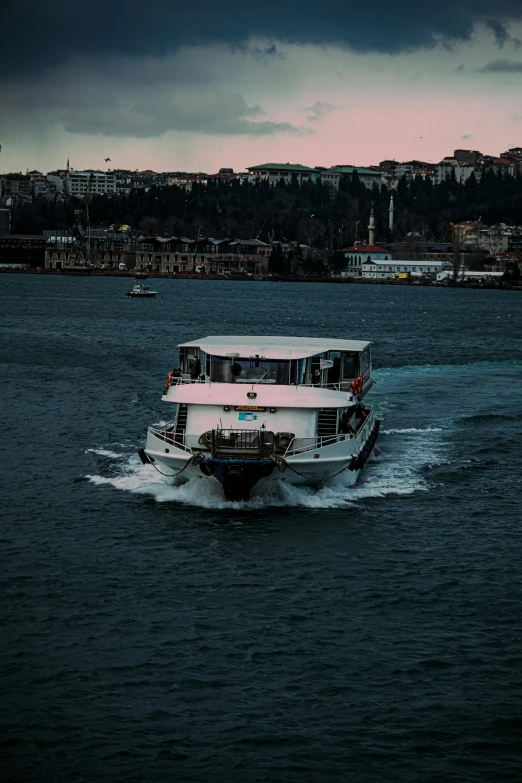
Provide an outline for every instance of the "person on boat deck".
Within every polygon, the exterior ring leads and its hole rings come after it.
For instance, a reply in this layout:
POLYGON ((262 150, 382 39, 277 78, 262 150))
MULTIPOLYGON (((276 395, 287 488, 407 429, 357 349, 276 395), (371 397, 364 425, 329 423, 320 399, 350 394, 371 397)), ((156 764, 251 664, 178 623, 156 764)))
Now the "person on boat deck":
POLYGON ((242 366, 238 362, 234 361, 231 366, 232 381, 235 382, 236 378, 240 376, 243 370, 242 366))
POLYGON ((312 377, 312 384, 316 385, 320 385, 321 383, 321 373, 319 369, 316 369, 312 377))
POLYGON ((355 431, 350 423, 350 420, 356 410, 356 406, 354 405, 344 411, 340 420, 340 424, 339 428, 341 433, 345 434, 355 431))
POLYGON ((342 435, 351 432, 351 427, 349 421, 349 414, 346 412, 344 412, 340 420, 339 425, 339 431, 342 435))
POLYGON ((199 378, 201 371, 201 365, 200 360, 196 357, 191 357, 189 365, 190 376, 192 380, 196 380, 199 378))

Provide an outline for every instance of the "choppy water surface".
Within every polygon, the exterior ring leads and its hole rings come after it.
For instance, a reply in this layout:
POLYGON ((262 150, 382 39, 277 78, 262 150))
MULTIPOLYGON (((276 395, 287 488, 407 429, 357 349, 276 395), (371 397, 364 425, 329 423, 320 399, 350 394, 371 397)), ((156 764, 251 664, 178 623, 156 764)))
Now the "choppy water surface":
POLYGON ((520 781, 522 777, 522 593, 521 586, 522 300, 519 292, 352 286, 154 280, 160 295, 151 301, 127 301, 125 280, 1 275, 1 393, 4 408, 1 525, 2 775, 8 781, 330 781, 520 781), (289 487, 252 503, 228 504, 208 481, 172 489, 136 457, 148 424, 170 418, 160 394, 179 342, 212 333, 326 336, 373 340, 377 383, 370 396, 383 420, 379 451, 355 491, 336 484, 317 491, 289 487))

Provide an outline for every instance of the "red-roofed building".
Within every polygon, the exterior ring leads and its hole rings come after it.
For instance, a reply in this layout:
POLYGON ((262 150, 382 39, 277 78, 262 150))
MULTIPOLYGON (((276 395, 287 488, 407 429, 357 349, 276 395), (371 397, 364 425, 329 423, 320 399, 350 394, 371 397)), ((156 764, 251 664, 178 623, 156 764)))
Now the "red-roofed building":
POLYGON ((486 229, 487 227, 479 221, 462 221, 464 222, 457 223, 453 225, 453 234, 452 241, 457 243, 475 246, 478 246, 479 233, 481 229, 486 229))
POLYGON ((492 170, 497 173, 501 172, 510 176, 514 176, 517 167, 512 161, 504 157, 500 157, 498 158, 494 158, 493 160, 487 167, 488 170, 492 170))

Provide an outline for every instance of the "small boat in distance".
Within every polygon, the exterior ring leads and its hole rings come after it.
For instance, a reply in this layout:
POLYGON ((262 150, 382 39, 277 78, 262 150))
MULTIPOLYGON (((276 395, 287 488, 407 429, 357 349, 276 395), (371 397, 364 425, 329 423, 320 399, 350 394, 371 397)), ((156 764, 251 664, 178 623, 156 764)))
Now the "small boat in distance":
POLYGON ((244 500, 267 489, 272 482, 317 486, 343 473, 347 485, 355 485, 375 445, 380 423, 363 400, 372 385, 370 342, 340 339, 263 336, 212 336, 181 344, 179 368, 170 372, 162 399, 173 406, 174 415, 170 424, 148 428, 146 447, 138 452, 143 464, 152 464, 170 483, 179 484, 193 478, 220 483, 227 500, 244 500))
POLYGON ((156 296, 157 292, 150 289, 149 286, 146 286, 141 283, 134 283, 133 289, 126 292, 127 297, 152 297, 156 296))

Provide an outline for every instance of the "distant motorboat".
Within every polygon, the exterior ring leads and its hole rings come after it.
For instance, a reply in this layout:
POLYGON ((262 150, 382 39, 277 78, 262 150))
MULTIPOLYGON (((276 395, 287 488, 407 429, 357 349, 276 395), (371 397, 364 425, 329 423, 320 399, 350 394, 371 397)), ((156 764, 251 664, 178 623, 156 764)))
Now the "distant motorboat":
POLYGON ((127 297, 152 297, 156 296, 157 292, 150 289, 149 286, 146 286, 140 283, 135 283, 132 290, 126 292, 127 297))

